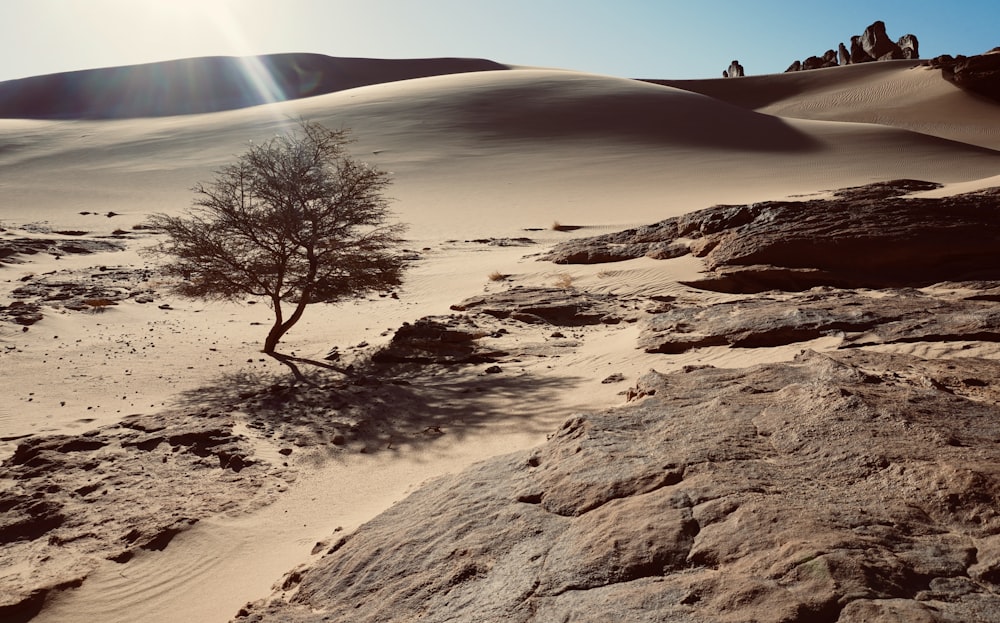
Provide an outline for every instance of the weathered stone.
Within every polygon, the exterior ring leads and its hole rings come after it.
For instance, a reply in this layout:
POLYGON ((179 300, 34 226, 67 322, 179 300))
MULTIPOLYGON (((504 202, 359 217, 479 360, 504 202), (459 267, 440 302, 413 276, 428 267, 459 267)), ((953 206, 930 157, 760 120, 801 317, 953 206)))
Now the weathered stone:
POLYGON ((609 413, 573 417, 540 448, 491 460, 423 487, 369 523, 303 573, 295 593, 276 595, 242 610, 237 620, 298 623, 338 620, 365 622, 396 620, 580 620, 763 621, 995 621, 999 598, 993 591, 991 543, 1000 532, 1000 514, 993 503, 1000 492, 1000 450, 997 446, 1000 388, 972 396, 956 384, 944 390, 924 385, 922 379, 972 375, 1000 380, 1000 363, 988 360, 925 361, 914 357, 852 350, 828 356, 805 352, 793 362, 730 371, 706 367, 644 377, 647 398, 609 413))
POLYGON ((860 43, 862 48, 868 57, 877 60, 888 60, 902 58, 902 52, 899 48, 887 35, 885 23, 881 21, 876 21, 865 29, 860 38, 860 43))
POLYGON ((810 340, 827 335, 842 335, 845 343, 852 346, 930 341, 942 342, 975 340, 1000 342, 1000 310, 988 302, 961 300, 943 300, 913 290, 882 293, 877 296, 849 291, 821 291, 783 297, 756 298, 701 306, 675 304, 667 311, 654 315, 645 322, 638 345, 648 352, 679 353, 698 347, 725 345, 740 348, 772 347, 810 340))
POLYGON ((865 29, 861 35, 850 37, 850 48, 841 42, 836 50, 830 49, 821 56, 811 56, 801 63, 797 61, 787 71, 814 69, 877 61, 919 58, 919 44, 916 36, 911 34, 904 35, 897 42, 893 42, 886 33, 884 21, 876 21, 865 29))
POLYGON ((450 316, 422 318, 413 323, 405 323, 397 329, 390 343, 373 355, 372 359, 377 363, 431 363, 452 364, 489 362, 505 354, 485 347, 477 341, 488 334, 467 317, 450 316))
POLYGON ((919 43, 917 37, 912 34, 906 34, 899 39, 896 44, 901 50, 904 59, 919 59, 919 43))
POLYGON ((818 286, 855 287, 926 286, 942 280, 1000 280, 1000 189, 990 189, 938 199, 899 197, 907 193, 936 187, 933 183, 910 180, 899 180, 837 191, 832 199, 797 202, 765 202, 746 205, 711 207, 644 227, 574 242, 570 250, 557 246, 546 258, 561 264, 580 257, 613 256, 641 257, 655 249, 687 247, 695 256, 703 257, 710 272, 690 286, 735 293, 759 292, 773 289, 799 291, 818 286))
POLYGON ((0 263, 17 263, 22 260, 18 256, 33 255, 40 253, 46 253, 55 256, 63 256, 69 254, 80 254, 115 251, 120 251, 124 249, 124 245, 118 242, 94 239, 76 239, 72 240, 60 239, 20 238, 5 238, 0 241, 0 263))
POLYGON ((1000 102, 1000 48, 984 54, 968 57, 961 56, 953 58, 949 55, 940 56, 925 62, 929 66, 941 69, 943 77, 957 86, 968 91, 996 100, 1000 102))
POLYGON ((838 47, 839 65, 849 65, 852 61, 850 52, 843 42, 841 42, 838 47))
POLYGON ((452 310, 483 313, 498 318, 530 319, 537 318, 544 322, 559 326, 573 326, 601 324, 609 313, 614 312, 614 297, 561 288, 530 288, 516 287, 502 292, 474 297, 451 306, 452 310))
POLYGON ((867 53, 863 45, 861 35, 851 36, 851 44, 850 53, 853 65, 854 64, 869 62, 876 60, 867 53))
POLYGON ((261 505, 268 497, 262 489, 270 481, 264 468, 252 454, 253 444, 233 432, 234 420, 228 408, 224 414, 170 413, 125 417, 121 424, 99 428, 79 435, 39 435, 24 438, 10 457, 0 463, 0 475, 7 484, 0 493, 0 568, 5 568, 4 589, 0 591, 0 620, 26 620, 37 611, 52 592, 80 585, 90 572, 105 559, 127 562, 137 549, 163 550, 175 536, 203 516, 261 505), (235 472, 249 470, 249 477, 239 477, 235 472))

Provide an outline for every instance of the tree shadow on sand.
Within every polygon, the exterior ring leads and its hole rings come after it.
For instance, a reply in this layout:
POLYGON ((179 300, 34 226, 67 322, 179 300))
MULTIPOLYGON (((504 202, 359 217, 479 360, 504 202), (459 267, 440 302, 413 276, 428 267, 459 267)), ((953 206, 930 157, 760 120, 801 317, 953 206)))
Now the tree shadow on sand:
POLYGON ((319 456, 350 452, 418 450, 445 436, 454 441, 489 430, 500 433, 506 430, 541 435, 556 428, 559 422, 572 415, 559 396, 579 385, 580 377, 513 372, 485 373, 485 366, 465 365, 421 365, 369 366, 348 378, 325 370, 312 370, 308 384, 295 384, 289 377, 271 373, 243 372, 221 376, 213 385, 185 392, 177 396, 171 406, 182 414, 210 411, 239 412, 249 429, 281 448, 317 451, 319 456))

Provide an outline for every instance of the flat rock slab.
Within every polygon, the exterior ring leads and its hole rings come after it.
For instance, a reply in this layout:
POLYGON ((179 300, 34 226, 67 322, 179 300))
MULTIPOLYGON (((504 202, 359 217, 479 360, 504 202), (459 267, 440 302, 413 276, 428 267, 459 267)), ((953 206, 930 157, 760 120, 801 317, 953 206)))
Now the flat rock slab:
POLYGON ((613 296, 596 294, 570 288, 537 288, 515 287, 502 292, 469 298, 450 308, 456 311, 485 314, 502 319, 510 318, 533 324, 550 324, 558 326, 578 326, 621 322, 621 317, 613 296))
POLYGON ((699 288, 735 293, 751 293, 772 290, 799 291, 822 285, 845 288, 923 286, 944 280, 1000 279, 1000 188, 941 198, 908 198, 901 195, 938 186, 916 180, 899 180, 837 191, 831 199, 796 202, 774 201, 742 205, 720 205, 624 232, 573 241, 558 246, 545 258, 558 263, 597 263, 642 257, 669 258, 689 253, 704 258, 708 273, 704 279, 688 283, 699 288))
POLYGON ((276 480, 272 466, 255 459, 251 442, 233 432, 234 418, 227 413, 203 413, 126 416, 121 424, 97 429, 81 435, 32 436, 20 443, 13 455, 0 464, 0 476, 6 484, 0 495, 0 568, 9 569, 0 592, 0 620, 29 620, 31 613, 39 611, 50 592, 80 585, 101 558, 125 564, 140 550, 163 550, 175 536, 204 517, 223 511, 256 508, 272 498, 276 480))
POLYGON ((1000 308, 993 302, 970 295, 973 300, 953 300, 937 298, 917 290, 861 291, 819 289, 807 293, 756 297, 736 301, 704 305, 673 303, 665 310, 650 317, 644 324, 638 345, 648 352, 675 354, 706 346, 726 346, 748 348, 780 346, 836 334, 844 336, 844 346, 927 341, 1000 341, 1000 308))
POLYGON ((311 568, 295 570, 272 598, 244 607, 236 620, 260 622, 377 621, 741 621, 780 622, 833 621, 1000 621, 1000 407, 1000 362, 985 360, 926 361, 913 357, 852 350, 827 356, 806 351, 793 362, 733 370, 699 367, 668 375, 650 372, 634 390, 645 399, 606 413, 571 418, 541 447, 490 460, 428 484, 329 549, 311 568))

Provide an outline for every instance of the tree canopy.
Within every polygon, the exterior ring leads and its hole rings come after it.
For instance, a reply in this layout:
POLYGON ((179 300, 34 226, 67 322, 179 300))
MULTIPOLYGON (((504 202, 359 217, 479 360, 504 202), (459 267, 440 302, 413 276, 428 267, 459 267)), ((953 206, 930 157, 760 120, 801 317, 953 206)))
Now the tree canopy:
POLYGON ((169 259, 162 270, 180 279, 177 291, 187 296, 210 299, 238 299, 248 295, 266 298, 274 311, 274 322, 264 342, 263 352, 289 364, 288 357, 275 352, 278 342, 302 316, 308 303, 334 302, 398 286, 405 259, 397 252, 404 226, 390 222, 389 202, 384 193, 390 182, 388 174, 349 155, 344 147, 349 141, 347 130, 332 130, 316 123, 303 121, 294 132, 253 145, 234 162, 217 171, 213 180, 195 185, 193 206, 183 215, 154 214, 148 223, 168 236, 152 251, 169 259))

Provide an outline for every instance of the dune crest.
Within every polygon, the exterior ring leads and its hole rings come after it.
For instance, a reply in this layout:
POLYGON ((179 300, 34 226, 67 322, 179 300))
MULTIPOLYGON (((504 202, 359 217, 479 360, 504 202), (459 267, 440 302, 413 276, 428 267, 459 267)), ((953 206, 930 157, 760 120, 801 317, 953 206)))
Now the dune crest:
POLYGON ((291 53, 244 57, 202 57, 128 66, 85 70, 0 82, 0 118, 63 119, 116 119, 166 116, 215 112, 302 98, 372 84, 454 73, 508 69, 505 65, 482 59, 447 58, 394 60, 331 57, 317 54, 291 53))

